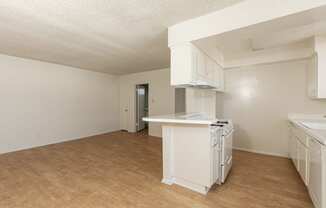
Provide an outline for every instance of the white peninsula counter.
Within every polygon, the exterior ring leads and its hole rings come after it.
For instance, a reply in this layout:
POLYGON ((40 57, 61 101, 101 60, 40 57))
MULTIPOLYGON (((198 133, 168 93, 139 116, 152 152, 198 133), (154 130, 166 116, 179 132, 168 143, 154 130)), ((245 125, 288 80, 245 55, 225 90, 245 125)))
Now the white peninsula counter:
MULTIPOLYGON (((216 183, 220 184, 223 183, 232 165, 232 138, 228 140, 227 148, 222 148, 222 143, 221 139, 224 131, 223 125, 218 124, 218 119, 205 116, 207 115, 196 113, 191 114, 180 114, 157 116, 150 117, 142 119, 145 121, 162 123, 162 133, 163 139, 162 143, 163 149, 163 177, 162 182, 169 185, 176 184, 185 187, 203 194, 207 193, 212 185, 216 183), (223 156, 221 149, 226 149, 226 152, 223 151, 223 156)), ((229 134, 232 135, 231 129, 229 134)))
POLYGON ((199 113, 187 113, 189 114, 183 113, 180 113, 176 114, 171 114, 167 115, 153 116, 146 118, 142 119, 145 121, 152 122, 166 123, 185 124, 196 124, 209 125, 218 121, 218 119, 210 117, 205 114, 199 113))

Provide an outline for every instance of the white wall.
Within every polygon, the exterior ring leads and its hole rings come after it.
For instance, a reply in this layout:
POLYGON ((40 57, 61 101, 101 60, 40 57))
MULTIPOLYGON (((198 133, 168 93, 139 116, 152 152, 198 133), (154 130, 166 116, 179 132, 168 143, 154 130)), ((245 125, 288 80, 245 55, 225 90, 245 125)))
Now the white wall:
POLYGON ((119 129, 119 86, 118 79, 113 76, 65 66, 30 60, 2 55, 0 55, 0 124, 0 153, 65 141, 72 139, 80 138, 112 131, 119 129))
POLYGON ((291 62, 252 66, 231 69, 225 71, 226 90, 225 94, 218 93, 218 103, 221 105, 217 108, 218 116, 233 119, 236 129, 234 141, 234 147, 254 151, 284 156, 288 156, 287 121, 287 117, 288 113, 317 113, 326 114, 326 100, 312 100, 308 98, 306 84, 307 60, 291 62))
MULTIPOLYGON (((149 116, 166 114, 170 114, 174 113, 174 105, 175 107, 174 98, 174 88, 170 86, 170 69, 161 69, 152 71, 124 75, 120 77, 120 128, 125 129, 131 132, 135 132, 135 86, 138 84, 144 84, 149 83, 149 116)), ((153 123, 149 123, 149 135, 161 137, 161 125, 153 123)))
POLYGON ((186 102, 186 112, 189 113, 199 112, 207 114, 212 116, 216 115, 216 108, 217 110, 216 103, 216 91, 205 89, 186 88, 186 99, 185 104, 186 102))

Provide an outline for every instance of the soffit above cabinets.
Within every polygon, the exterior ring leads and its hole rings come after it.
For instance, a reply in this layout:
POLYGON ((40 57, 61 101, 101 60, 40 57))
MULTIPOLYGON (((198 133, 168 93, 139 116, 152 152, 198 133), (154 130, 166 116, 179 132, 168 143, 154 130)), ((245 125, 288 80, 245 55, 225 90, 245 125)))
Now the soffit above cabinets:
POLYGON ((45 61, 87 69, 114 74, 123 74, 162 68, 169 66, 169 51, 167 45, 167 27, 182 21, 230 6, 242 0, 162 0, 158 1, 152 0, 83 0, 42 0, 36 1, 6 0, 0 2, 0 53, 45 61))
POLYGON ((312 38, 317 35, 326 35, 326 1, 266 1, 248 0, 222 10, 200 17, 189 20, 169 28, 169 46, 186 42, 190 42, 194 44, 215 60, 225 68, 238 67, 238 66, 258 64, 276 62, 310 57, 314 51, 312 38))
POLYGON ((296 14, 280 18, 262 23, 249 26, 236 30, 194 41, 196 45, 215 58, 217 53, 219 62, 225 68, 229 68, 247 65, 277 62, 282 61, 299 59, 311 57, 314 52, 313 37, 317 35, 326 35, 326 6, 321 7, 296 14))

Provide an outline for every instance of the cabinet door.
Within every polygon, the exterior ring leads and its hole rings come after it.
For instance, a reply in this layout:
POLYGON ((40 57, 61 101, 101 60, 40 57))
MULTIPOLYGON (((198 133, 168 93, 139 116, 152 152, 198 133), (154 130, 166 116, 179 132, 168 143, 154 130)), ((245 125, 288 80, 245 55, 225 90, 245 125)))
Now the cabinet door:
POLYGON ((222 84, 223 86, 222 78, 223 80, 223 71, 222 67, 221 67, 216 63, 215 62, 214 69, 214 86, 215 86, 221 90, 224 90, 222 84))
POLYGON ((290 131, 290 139, 289 137, 290 141, 289 144, 290 158, 291 158, 293 163, 297 170, 298 170, 298 160, 297 141, 296 137, 292 134, 292 131, 290 131))
POLYGON ((189 84, 192 80, 192 71, 191 71, 194 60, 192 59, 194 58, 192 54, 191 47, 190 45, 179 45, 181 46, 176 46, 172 48, 171 49, 171 85, 173 86, 189 84))
POLYGON ((298 147, 298 159, 299 165, 298 163, 299 169, 299 173, 302 179, 307 186, 308 184, 308 150, 298 139, 297 143, 298 147))
POLYGON ((215 69, 214 66, 214 62, 210 57, 206 56, 206 74, 205 76, 208 82, 212 85, 214 84, 214 73, 215 69))
POLYGON ((310 140, 309 147, 309 154, 310 158, 309 167, 309 180, 308 189, 311 197, 315 205, 315 207, 321 207, 322 193, 322 165, 321 160, 322 162, 321 146, 315 139, 311 138, 310 140))
POLYGON ((204 54, 198 49, 194 48, 194 52, 196 57, 197 62, 196 65, 196 69, 198 77, 198 79, 204 81, 207 77, 205 58, 205 54, 204 54))
POLYGON ((211 58, 207 56, 206 57, 206 73, 205 78, 210 85, 215 87, 217 91, 218 90, 220 91, 224 90, 221 85, 223 77, 223 69, 211 58))
POLYGON ((211 162, 212 160, 211 166, 212 178, 211 185, 212 185, 218 182, 221 176, 220 175, 220 158, 219 149, 219 145, 214 145, 212 149, 212 153, 211 162))
POLYGON ((315 53, 312 58, 313 59, 309 60, 307 72, 307 78, 308 84, 307 82, 308 91, 308 95, 313 98, 315 98, 317 97, 318 87, 318 58, 317 53, 315 53))

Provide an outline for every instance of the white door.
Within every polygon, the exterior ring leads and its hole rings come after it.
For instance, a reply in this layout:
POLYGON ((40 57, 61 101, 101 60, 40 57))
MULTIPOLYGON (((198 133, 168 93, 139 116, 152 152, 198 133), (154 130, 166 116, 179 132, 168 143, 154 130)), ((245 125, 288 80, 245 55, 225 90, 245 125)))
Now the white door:
POLYGON ((121 103, 122 109, 121 107, 121 112, 122 118, 121 116, 120 126, 121 130, 125 130, 128 131, 130 130, 129 127, 130 114, 129 107, 130 99, 130 95, 127 95, 122 97, 121 103))
POLYGON ((146 87, 143 85, 137 85, 136 88, 136 130, 139 131, 143 130, 145 127, 145 123, 143 120, 144 117, 146 117, 146 111, 145 107, 146 101, 146 94, 145 96, 146 91, 146 87))

